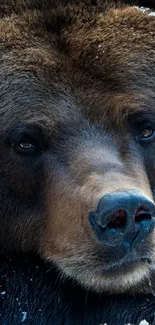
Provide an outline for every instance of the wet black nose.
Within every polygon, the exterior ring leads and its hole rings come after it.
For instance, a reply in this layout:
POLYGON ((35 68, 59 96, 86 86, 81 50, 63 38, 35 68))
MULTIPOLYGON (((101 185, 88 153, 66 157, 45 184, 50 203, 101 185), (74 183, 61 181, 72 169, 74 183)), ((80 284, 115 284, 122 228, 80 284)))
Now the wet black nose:
POLYGON ((107 246, 112 247, 122 246, 129 249, 131 245, 138 243, 142 243, 151 232, 154 228, 155 224, 155 204, 139 190, 130 190, 122 192, 124 191, 111 193, 103 196, 99 202, 98 206, 97 211, 89 213, 89 220, 98 240, 107 246))

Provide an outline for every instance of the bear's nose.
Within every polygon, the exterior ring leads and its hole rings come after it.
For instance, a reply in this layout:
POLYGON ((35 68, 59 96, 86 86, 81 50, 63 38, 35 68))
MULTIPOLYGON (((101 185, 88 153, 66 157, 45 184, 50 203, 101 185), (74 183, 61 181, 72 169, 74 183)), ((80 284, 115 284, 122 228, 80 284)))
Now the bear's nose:
POLYGON ((100 200, 96 211, 89 214, 89 220, 98 240, 106 246, 111 247, 115 247, 122 246, 127 249, 131 247, 131 245, 138 243, 142 243, 151 232, 154 228, 155 224, 155 204, 139 190, 129 190, 125 191, 115 192, 103 196, 100 200))

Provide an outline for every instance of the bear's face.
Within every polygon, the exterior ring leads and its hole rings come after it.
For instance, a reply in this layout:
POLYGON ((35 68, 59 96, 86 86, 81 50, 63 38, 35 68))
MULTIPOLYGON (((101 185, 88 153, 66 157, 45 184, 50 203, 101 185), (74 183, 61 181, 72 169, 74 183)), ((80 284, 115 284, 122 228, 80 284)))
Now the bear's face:
POLYGON ((1 75, 0 94, 0 207, 1 213, 0 232, 0 244, 3 250, 37 251, 44 258, 54 262, 65 275, 77 280, 87 288, 100 291, 120 292, 136 288, 143 281, 148 279, 154 267, 154 220, 155 152, 155 97, 154 88, 155 80, 154 37, 155 18, 142 15, 136 9, 110 9, 105 13, 98 13, 90 15, 87 24, 79 19, 73 20, 73 24, 62 28, 59 38, 36 24, 39 14, 33 13, 24 15, 22 19, 16 15, 1 20, 1 60, 0 71, 1 75))

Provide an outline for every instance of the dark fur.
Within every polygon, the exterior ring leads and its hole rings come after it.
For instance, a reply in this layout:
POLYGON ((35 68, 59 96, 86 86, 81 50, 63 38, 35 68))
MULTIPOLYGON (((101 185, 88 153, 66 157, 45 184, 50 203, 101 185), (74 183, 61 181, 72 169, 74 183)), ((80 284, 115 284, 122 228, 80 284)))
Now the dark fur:
POLYGON ((153 325, 155 324, 155 299, 154 295, 116 295, 118 296, 99 295, 85 291, 80 287, 70 281, 64 281, 59 273, 49 265, 45 265, 39 258, 33 255, 29 255, 24 257, 20 255, 16 257, 10 256, 1 257, 0 268, 1 269, 0 288, 0 304, 1 308, 0 313, 0 324, 3 325, 46 325, 97 325, 101 324, 116 325, 124 325, 129 323, 137 325, 144 319, 153 325), (23 313, 27 313, 25 321, 22 323, 23 313))
POLYGON ((100 198, 107 193, 121 189, 141 189, 149 199, 154 200, 155 174, 155 142, 147 146, 138 143, 137 138, 142 120, 149 120, 155 127, 155 94, 154 90, 155 78, 155 19, 119 1, 57 1, 13 1, 1 0, 0 5, 0 185, 0 244, 2 269, 1 267, 2 292, 8 292, 2 298, 4 305, 2 309, 2 325, 20 324, 21 312, 28 311, 28 325, 34 317, 33 324, 72 324, 91 324, 97 325, 103 322, 122 325, 126 322, 137 322, 144 318, 153 322, 154 296, 135 298, 128 296, 121 298, 113 296, 109 297, 88 293, 90 289, 98 292, 146 294, 154 291, 154 273, 153 269, 155 245, 154 233, 136 250, 136 260, 130 253, 128 266, 123 266, 124 262, 111 255, 96 239, 88 221, 88 213, 95 209, 100 198), (21 256, 9 261, 4 254, 34 252, 60 269, 46 273, 46 266, 38 259, 39 271, 35 268, 38 262, 28 257, 28 262, 21 256), (68 282, 59 281, 59 273, 80 283, 88 292, 68 282), (34 150, 28 154, 22 153, 19 144, 28 142, 34 144, 34 150), (18 299, 24 304, 27 296, 29 300, 27 310, 19 310, 18 299), (149 263, 139 259, 139 255, 149 257, 149 263), (60 300, 51 311, 53 303, 60 294, 60 300), (111 313, 112 304, 121 310, 111 313), (128 311, 129 317, 123 312, 124 308, 128 311), (40 313, 39 309, 44 310, 42 319, 40 313), (144 268, 142 279, 138 278, 144 268), (37 299, 34 306, 31 302, 37 299), (21 298, 23 290, 26 294, 21 298), (3 272, 7 273, 5 278, 3 272))

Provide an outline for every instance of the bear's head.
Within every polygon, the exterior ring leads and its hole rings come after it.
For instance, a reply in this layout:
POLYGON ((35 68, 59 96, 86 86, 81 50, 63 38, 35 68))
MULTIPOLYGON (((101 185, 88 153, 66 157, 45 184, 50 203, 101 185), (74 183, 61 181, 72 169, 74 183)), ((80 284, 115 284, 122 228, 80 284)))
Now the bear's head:
POLYGON ((155 16, 149 11, 143 12, 133 7, 103 3, 104 1, 83 1, 81 5, 76 1, 65 2, 53 5, 52 1, 36 2, 11 1, 9 7, 4 0, 0 6, 1 17, 0 24, 0 234, 0 243, 1 251, 35 251, 46 260, 52 261, 63 274, 70 277, 89 289, 97 291, 122 292, 130 290, 148 290, 155 263, 155 209, 154 198, 155 176, 155 16))

